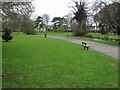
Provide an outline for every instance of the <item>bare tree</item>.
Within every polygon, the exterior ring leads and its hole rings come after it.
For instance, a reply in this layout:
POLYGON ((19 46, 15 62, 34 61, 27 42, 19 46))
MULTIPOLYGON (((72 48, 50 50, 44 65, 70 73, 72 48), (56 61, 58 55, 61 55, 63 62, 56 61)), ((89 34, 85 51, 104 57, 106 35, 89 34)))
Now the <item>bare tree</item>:
POLYGON ((75 5, 76 6, 72 6, 72 8, 74 11, 73 12, 74 16, 72 20, 76 20, 78 24, 77 27, 78 27, 75 31, 75 35, 78 36, 84 36, 82 35, 86 34, 86 27, 87 13, 87 2, 83 0, 78 0, 80 1, 73 1, 75 5))
POLYGON ((11 12, 17 13, 22 15, 27 18, 30 17, 30 16, 34 10, 34 8, 32 4, 32 2, 2 2, 2 13, 3 17, 9 17, 9 19, 12 14, 11 12))
POLYGON ((65 31, 71 31, 70 26, 71 28, 71 22, 72 18, 73 18, 71 13, 68 14, 64 16, 65 20, 65 26, 67 27, 64 27, 68 30, 65 31))
POLYGON ((43 22, 47 27, 50 19, 48 14, 44 14, 42 15, 43 21, 43 22))
POLYGON ((48 24, 50 19, 48 14, 44 14, 42 15, 43 21, 43 22, 45 30, 45 37, 47 37, 47 33, 46 33, 48 30, 48 24))
POLYGON ((2 14, 2 19, 3 23, 2 21, 3 25, 3 30, 4 28, 19 29, 23 29, 21 28, 19 27, 25 27, 26 28, 28 24, 27 24, 30 19, 30 17, 33 11, 34 11, 34 6, 33 8, 32 2, 2 2, 2 9, 0 13, 2 14))
MULTIPOLYGON (((99 22, 100 24, 104 24, 104 30, 105 34, 108 34, 109 31, 110 33, 110 31, 119 33, 119 29, 120 25, 119 27, 120 23, 120 9, 119 11, 120 6, 120 2, 114 2, 112 3, 107 5, 107 4, 101 9, 100 10, 94 17, 95 21, 99 22)), ((100 5, 102 2, 99 2, 100 5)))

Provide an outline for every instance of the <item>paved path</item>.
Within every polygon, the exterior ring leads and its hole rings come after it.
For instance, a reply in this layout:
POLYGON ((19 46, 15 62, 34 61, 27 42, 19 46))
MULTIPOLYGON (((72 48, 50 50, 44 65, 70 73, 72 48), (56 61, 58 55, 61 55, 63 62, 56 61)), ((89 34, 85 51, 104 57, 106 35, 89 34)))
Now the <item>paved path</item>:
POLYGON ((46 37, 53 38, 54 38, 67 41, 74 43, 81 44, 82 42, 86 42, 87 44, 91 46, 90 48, 97 51, 104 53, 117 59, 119 58, 120 61, 120 57, 118 57, 118 47, 120 50, 120 47, 116 46, 109 45, 105 44, 98 43, 90 41, 81 40, 64 37, 56 36, 48 36, 46 37))

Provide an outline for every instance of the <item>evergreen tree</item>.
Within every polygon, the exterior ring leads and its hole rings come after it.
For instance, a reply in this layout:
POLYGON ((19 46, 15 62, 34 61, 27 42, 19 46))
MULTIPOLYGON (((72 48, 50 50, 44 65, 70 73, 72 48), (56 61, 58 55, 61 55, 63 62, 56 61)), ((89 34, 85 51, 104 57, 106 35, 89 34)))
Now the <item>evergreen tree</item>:
POLYGON ((10 39, 11 41, 13 37, 10 35, 12 33, 11 30, 7 29, 5 29, 3 35, 2 34, 2 39, 6 41, 7 43, 10 39))

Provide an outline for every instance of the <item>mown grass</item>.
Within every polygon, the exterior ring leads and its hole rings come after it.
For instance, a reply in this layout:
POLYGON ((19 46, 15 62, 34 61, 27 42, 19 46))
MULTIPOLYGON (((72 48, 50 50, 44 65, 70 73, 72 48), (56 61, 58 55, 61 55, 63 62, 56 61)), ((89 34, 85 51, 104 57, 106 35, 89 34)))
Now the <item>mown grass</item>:
MULTIPOLYGON (((118 45, 119 41, 112 41, 102 40, 98 39, 100 40, 96 40, 84 37, 74 36, 73 37, 73 33, 69 32, 62 32, 64 33, 56 32, 47 32, 47 35, 60 36, 72 38, 83 40, 91 41, 100 43, 112 45, 116 46, 120 46, 120 45, 119 43, 118 45)), ((97 37, 97 33, 87 33, 90 34, 94 37, 97 37)), ((120 38, 117 36, 108 36, 115 39, 120 38)), ((100 37, 104 37, 102 38, 106 37, 103 35, 101 36, 101 34, 99 34, 99 38, 100 37)), ((44 35, 44 32, 41 32, 38 34, 43 35, 44 35)))
POLYGON ((100 34, 102 33, 87 33, 93 36, 94 37, 107 38, 116 39, 120 39, 120 36, 111 34, 105 35, 100 34))
MULTIPOLYGON (((69 32, 47 32, 46 31, 47 35, 60 36, 66 36, 73 35, 73 33, 69 32)), ((46 33, 44 32, 39 32, 40 35, 44 35, 46 33)))
POLYGON ((48 38, 46 38, 38 36, 16 35, 15 34, 13 40, 7 43, 5 42, 2 43, 3 47, 3 57, 2 55, 3 61, 2 59, 3 67, 2 66, 3 74, 4 75, 2 85, 3 83, 3 88, 116 88, 118 84, 118 71, 117 64, 118 66, 117 60, 113 58, 102 53, 101 53, 94 51, 90 51, 84 50, 82 46, 72 43, 60 40, 48 38))
MULTIPOLYGON (((120 36, 116 35, 108 34, 110 35, 103 35, 100 33, 87 33, 93 36, 94 37, 106 38, 107 36, 107 38, 116 39, 120 39, 120 36)), ((48 35, 63 36, 72 35, 75 33, 67 32, 47 32, 48 35)), ((39 32, 39 34, 43 34, 42 35, 46 32, 39 32)))
POLYGON ((70 36, 65 36, 67 37, 77 39, 83 40, 96 42, 106 44, 117 46, 120 46, 120 45, 119 43, 118 45, 119 41, 112 41, 102 40, 98 39, 100 40, 95 40, 91 38, 82 37, 70 36))

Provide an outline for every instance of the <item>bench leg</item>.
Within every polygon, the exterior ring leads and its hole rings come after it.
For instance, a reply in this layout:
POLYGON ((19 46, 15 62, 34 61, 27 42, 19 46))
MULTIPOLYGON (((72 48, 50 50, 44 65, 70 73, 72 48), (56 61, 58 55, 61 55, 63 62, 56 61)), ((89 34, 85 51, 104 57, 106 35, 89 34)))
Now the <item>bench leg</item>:
POLYGON ((83 48, 86 49, 86 47, 83 48))
POLYGON ((89 48, 90 47, 85 47, 84 45, 84 49, 88 50, 89 48))
POLYGON ((84 49, 88 50, 88 47, 84 47, 84 49))
POLYGON ((88 47, 85 48, 88 50, 88 47))

